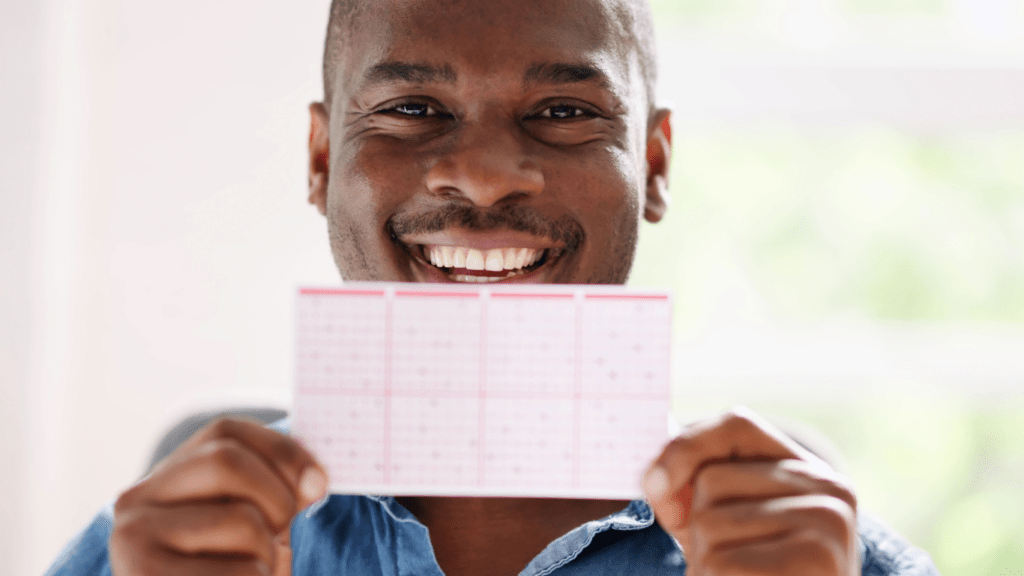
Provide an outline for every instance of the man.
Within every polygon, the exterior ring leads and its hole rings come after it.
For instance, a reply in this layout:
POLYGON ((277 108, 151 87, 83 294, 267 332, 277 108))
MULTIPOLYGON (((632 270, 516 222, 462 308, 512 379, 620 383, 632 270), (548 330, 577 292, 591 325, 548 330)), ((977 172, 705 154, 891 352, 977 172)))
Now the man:
MULTIPOLYGON (((625 283, 632 263, 640 218, 659 222, 668 206, 669 111, 653 104, 654 67, 651 16, 643 0, 335 0, 325 54, 325 100, 311 106, 309 200, 328 218, 331 248, 343 279, 376 281, 625 283), (488 249, 527 248, 538 260, 524 267, 485 261, 488 249), (466 248, 471 256, 448 267, 432 265, 428 253, 437 246, 466 248)), ((324 500, 327 478, 315 459, 285 434, 244 421, 220 420, 196 434, 141 481, 130 488, 73 543, 51 571, 55 574, 273 574, 609 574, 772 575, 936 574, 930 560, 879 525, 862 519, 859 534, 856 501, 848 481, 811 453, 749 412, 739 410, 690 426, 664 449, 643 480, 646 502, 512 498, 399 498, 334 495, 324 500)))

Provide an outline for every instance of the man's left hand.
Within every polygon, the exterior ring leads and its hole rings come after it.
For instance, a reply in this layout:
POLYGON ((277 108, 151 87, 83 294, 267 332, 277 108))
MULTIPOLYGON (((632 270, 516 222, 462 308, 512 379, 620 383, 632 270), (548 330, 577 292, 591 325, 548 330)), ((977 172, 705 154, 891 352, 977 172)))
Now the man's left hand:
POLYGON ((644 490, 660 525, 683 546, 689 576, 794 576, 854 576, 860 573, 856 523, 856 500, 848 480, 806 449, 750 411, 740 408, 710 420, 693 423, 666 447, 652 465, 644 481, 644 490))

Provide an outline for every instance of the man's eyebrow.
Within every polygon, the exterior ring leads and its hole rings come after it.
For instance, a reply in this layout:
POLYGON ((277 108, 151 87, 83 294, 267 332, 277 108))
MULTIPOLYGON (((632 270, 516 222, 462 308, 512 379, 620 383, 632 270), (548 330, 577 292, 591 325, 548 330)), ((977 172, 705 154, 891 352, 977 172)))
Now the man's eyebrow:
POLYGON ((611 84, 608 75, 596 66, 588 64, 556 63, 544 63, 531 66, 526 72, 523 79, 524 84, 568 84, 591 83, 603 88, 609 88, 611 84))
POLYGON ((392 61, 385 61, 377 64, 368 69, 363 77, 363 86, 400 82, 409 83, 456 83, 457 75, 450 65, 438 66, 427 64, 392 61))

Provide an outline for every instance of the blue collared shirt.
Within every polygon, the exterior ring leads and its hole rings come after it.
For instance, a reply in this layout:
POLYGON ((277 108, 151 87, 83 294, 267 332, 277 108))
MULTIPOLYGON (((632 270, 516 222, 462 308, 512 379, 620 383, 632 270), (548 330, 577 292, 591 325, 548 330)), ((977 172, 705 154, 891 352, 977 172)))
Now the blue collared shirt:
MULTIPOLYGON (((297 516, 292 524, 293 572, 294 576, 439 576, 443 575, 436 561, 426 527, 392 497, 332 495, 297 516)), ((681 575, 685 574, 685 560, 678 546, 654 521, 653 513, 645 502, 638 500, 630 503, 624 510, 600 520, 588 522, 554 541, 525 567, 520 576, 595 576, 628 574, 632 576, 681 575)), ((862 513, 859 522, 863 576, 939 576, 928 554, 911 546, 880 521, 862 513)), ((113 523, 113 506, 109 505, 65 548, 46 576, 111 576, 106 549, 113 523)))
MULTIPOLYGON (((434 556, 427 528, 391 496, 331 495, 297 515, 292 524, 293 576, 444 576, 434 556)), ((602 576, 609 575, 652 576, 685 574, 685 559, 678 545, 655 521, 652 511, 645 501, 635 499, 624 509, 603 519, 587 522, 552 542, 522 570, 520 576, 602 576)), ((889 527, 862 510, 857 517, 863 576, 938 576, 938 572, 926 552, 910 545, 889 527)), ((46 576, 110 576, 107 547, 113 524, 113 505, 109 505, 65 548, 46 576)), ((283 432, 287 430, 288 421, 281 421, 271 426, 283 432)))

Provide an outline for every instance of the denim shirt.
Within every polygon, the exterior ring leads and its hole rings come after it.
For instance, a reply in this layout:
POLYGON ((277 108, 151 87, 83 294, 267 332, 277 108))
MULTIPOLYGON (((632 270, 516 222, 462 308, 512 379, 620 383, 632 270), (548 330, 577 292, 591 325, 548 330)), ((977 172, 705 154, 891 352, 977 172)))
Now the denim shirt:
MULTIPOLYGON (((425 526, 391 496, 329 495, 297 515, 292 524, 293 574, 297 576, 442 576, 425 526)), ((634 500, 623 510, 602 519, 585 523, 552 542, 520 572, 520 576, 684 575, 686 564, 680 547, 656 522, 651 508, 643 500, 634 500)), ((938 572, 925 552, 910 545, 884 523, 863 511, 858 511, 858 524, 862 576, 938 576, 938 572)), ((65 548, 46 576, 110 576, 107 547, 113 524, 113 507, 111 503, 65 548)), ((283 432, 287 430, 287 421, 271 426, 283 432)))
MULTIPOLYGON (((332 495, 298 515, 292 523, 293 571, 294 576, 439 576, 443 574, 436 562, 426 527, 392 497, 332 495)), ((656 524, 650 508, 644 501, 636 500, 619 513, 582 525, 554 541, 525 567, 520 576, 587 576, 617 575, 644 576, 685 574, 685 560, 675 541, 656 524)), ((926 552, 911 546, 883 523, 867 514, 859 513, 859 529, 863 576, 938 576, 938 572, 926 552)), ((111 576, 106 549, 113 523, 113 506, 109 505, 65 548, 46 576, 111 576)))

